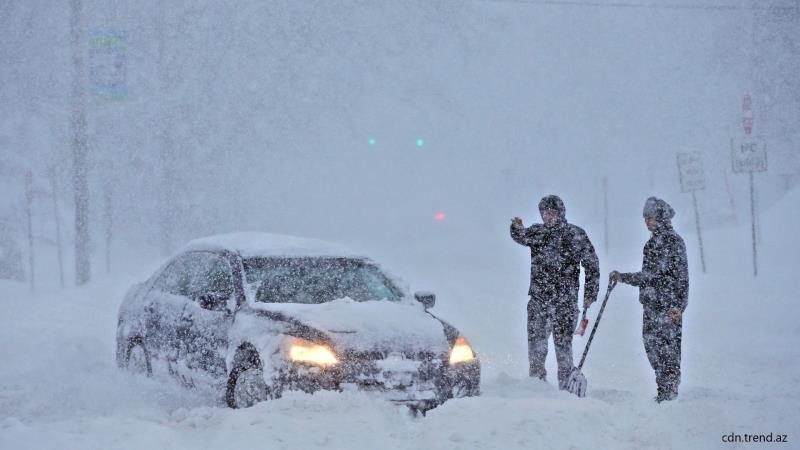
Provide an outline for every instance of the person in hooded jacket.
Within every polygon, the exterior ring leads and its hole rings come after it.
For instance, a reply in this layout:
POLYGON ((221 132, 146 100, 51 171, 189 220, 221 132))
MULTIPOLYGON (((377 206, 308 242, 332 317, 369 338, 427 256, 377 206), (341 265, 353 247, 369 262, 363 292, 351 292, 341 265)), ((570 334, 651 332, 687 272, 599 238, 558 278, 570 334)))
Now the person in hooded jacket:
POLYGON ((640 272, 626 273, 612 271, 611 276, 613 280, 639 287, 639 300, 643 307, 643 326, 642 333, 644 345, 648 359, 655 373, 657 388, 656 402, 672 400, 677 397, 681 374, 682 316, 688 304, 688 291, 689 285, 687 256, 684 241, 672 227, 671 220, 676 213, 665 200, 650 196, 645 203, 643 214, 647 228, 653 234, 644 246, 642 268, 640 272))
POLYGON ((583 308, 587 309, 596 299, 599 288, 599 263, 593 246, 584 230, 566 221, 564 204, 558 196, 550 195, 543 198, 538 205, 543 222, 526 228, 519 217, 513 218, 510 229, 511 236, 514 241, 531 249, 531 270, 528 308, 528 334, 529 376, 546 380, 545 362, 548 349, 549 329, 551 325, 558 366, 559 388, 564 389, 572 366, 572 340, 578 317, 578 298, 580 267, 583 266, 585 274, 583 308))

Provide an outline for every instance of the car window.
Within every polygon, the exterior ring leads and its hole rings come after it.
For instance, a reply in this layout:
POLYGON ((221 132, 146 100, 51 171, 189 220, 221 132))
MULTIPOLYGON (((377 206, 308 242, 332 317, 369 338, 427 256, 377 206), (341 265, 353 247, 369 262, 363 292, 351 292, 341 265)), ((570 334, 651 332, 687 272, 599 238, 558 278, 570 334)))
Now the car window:
POLYGON ((188 288, 190 298, 196 301, 202 308, 218 311, 224 310, 228 301, 234 293, 234 287, 232 273, 230 265, 226 258, 218 254, 202 252, 192 253, 188 262, 189 266, 190 280, 188 288))
POLYGON ((172 262, 159 276, 156 280, 153 286, 157 290, 175 295, 189 297, 189 288, 191 277, 190 273, 187 269, 189 257, 188 255, 181 255, 172 262))
POLYGON ((248 289, 255 292, 255 300, 259 302, 274 303, 301 303, 312 304, 323 303, 346 297, 359 301, 381 300, 396 301, 401 298, 400 293, 377 267, 358 260, 343 258, 254 258, 243 261, 248 289))
POLYGON ((228 301, 234 293, 234 286, 231 268, 227 259, 220 255, 207 252, 191 252, 177 257, 159 276, 154 284, 154 288, 167 293, 190 298, 206 309, 218 311, 224 310, 228 301))
POLYGON ((366 290, 378 298, 393 299, 396 294, 391 289, 385 277, 374 268, 370 266, 362 266, 356 269, 359 279, 360 277, 366 288, 366 290))

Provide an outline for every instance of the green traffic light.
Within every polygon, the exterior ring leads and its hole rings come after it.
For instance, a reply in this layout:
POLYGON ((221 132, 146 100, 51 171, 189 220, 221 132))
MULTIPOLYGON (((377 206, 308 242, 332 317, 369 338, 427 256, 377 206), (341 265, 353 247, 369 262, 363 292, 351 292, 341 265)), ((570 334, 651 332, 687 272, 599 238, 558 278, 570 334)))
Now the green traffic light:
POLYGON ((424 144, 424 140, 420 138, 419 140, 418 138, 416 142, 418 147, 422 147, 424 144))
POLYGON ((376 143, 376 139, 372 138, 370 138, 369 141, 369 145, 375 145, 376 143))

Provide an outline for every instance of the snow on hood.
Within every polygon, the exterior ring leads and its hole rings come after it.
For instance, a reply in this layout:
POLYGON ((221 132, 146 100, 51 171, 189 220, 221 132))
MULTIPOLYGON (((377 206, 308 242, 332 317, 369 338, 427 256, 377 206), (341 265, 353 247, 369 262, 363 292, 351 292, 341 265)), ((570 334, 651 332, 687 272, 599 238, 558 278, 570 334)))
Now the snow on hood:
POLYGON ((447 352, 449 347, 442 323, 424 310, 420 304, 404 301, 393 302, 387 301, 373 301, 357 302, 347 297, 321 304, 267 303, 250 303, 253 309, 280 313, 327 334, 331 339, 335 350, 370 351, 420 351, 447 352))

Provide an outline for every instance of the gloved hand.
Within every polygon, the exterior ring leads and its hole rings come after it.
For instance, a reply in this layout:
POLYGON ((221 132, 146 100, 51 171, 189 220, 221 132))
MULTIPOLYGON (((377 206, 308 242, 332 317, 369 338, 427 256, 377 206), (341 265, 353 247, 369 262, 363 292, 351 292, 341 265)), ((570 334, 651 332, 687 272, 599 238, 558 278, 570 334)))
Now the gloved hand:
POLYGON ((672 307, 668 312, 668 314, 672 320, 676 322, 680 322, 682 319, 682 313, 679 308, 672 307))

